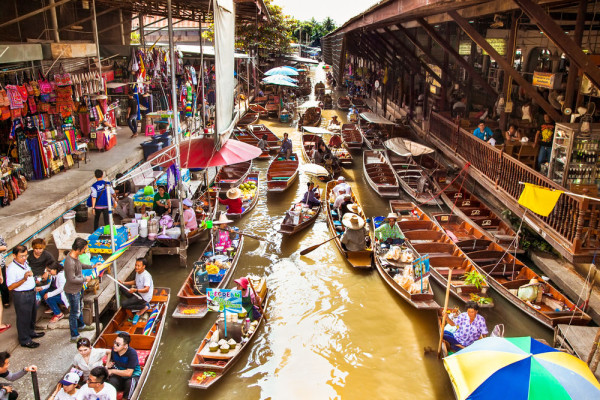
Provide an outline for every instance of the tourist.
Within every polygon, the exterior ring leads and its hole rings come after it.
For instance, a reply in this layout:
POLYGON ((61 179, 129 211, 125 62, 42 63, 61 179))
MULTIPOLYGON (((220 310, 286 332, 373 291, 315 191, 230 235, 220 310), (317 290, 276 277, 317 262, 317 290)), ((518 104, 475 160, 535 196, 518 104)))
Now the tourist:
POLYGON ((339 194, 335 199, 332 207, 336 210, 339 210, 340 206, 347 200, 351 200, 351 195, 346 194, 345 189, 340 189, 339 194))
POLYGON ((153 296, 154 287, 152 277, 148 271, 146 271, 147 263, 146 259, 142 257, 137 259, 135 265, 135 270, 136 272, 135 279, 130 281, 118 281, 125 286, 133 286, 127 291, 122 289, 121 292, 124 293, 127 298, 121 301, 121 307, 134 311, 137 311, 133 318, 132 324, 135 325, 137 324, 141 315, 149 309, 149 304, 153 296))
POLYGON ((375 230, 375 235, 378 240, 382 243, 393 244, 400 245, 404 243, 405 237, 397 223, 397 221, 399 218, 396 213, 389 213, 382 224, 375 230))
POLYGON ((291 155, 293 150, 293 145, 291 139, 289 139, 289 137, 288 133, 284 133, 284 137, 283 138, 281 148, 280 146, 278 157, 283 157, 287 160, 291 159, 291 155))
POLYGON ((108 208, 108 197, 110 197, 115 205, 116 202, 115 193, 109 182, 104 180, 104 174, 102 170, 96 169, 94 173, 96 181, 91 187, 91 201, 92 213, 94 216, 94 231, 98 230, 100 214, 103 214, 104 225, 109 225, 108 208), (107 195, 107 187, 110 192, 107 195))
POLYGON ((55 262, 47 268, 46 272, 49 276, 49 284, 47 288, 43 289, 40 293, 41 298, 45 301, 53 315, 49 322, 51 323, 55 323, 64 318, 64 314, 61 312, 60 305, 64 305, 68 304, 68 300, 64 291, 64 287, 66 280, 62 265, 57 262, 55 262))
MULTIPOLYGON (((36 372, 38 368, 34 365, 30 365, 24 368, 18 372, 14 373, 9 372, 11 354, 3 350, 0 354, 0 377, 9 381, 13 382, 21 378, 28 372, 36 372)), ((0 383, 0 399, 5 400, 14 400, 18 398, 18 394, 11 386, 0 383)))
POLYGON ((503 145, 504 143, 504 137, 501 130, 500 129, 496 129, 493 134, 493 135, 488 141, 489 144, 493 146, 498 145, 503 145))
POLYGON ((540 127, 536 134, 534 142, 534 146, 540 145, 537 162, 538 170, 542 164, 549 161, 552 149, 553 142, 553 138, 555 126, 553 122, 548 114, 544 114, 544 123, 540 127))
POLYGON ((53 394, 47 400, 76 400, 78 391, 77 386, 79 382, 80 378, 78 374, 74 372, 68 372, 59 383, 53 394))
POLYGON ((153 204, 153 210, 156 212, 157 216, 161 216, 166 213, 167 214, 171 214, 171 202, 169 193, 166 190, 165 186, 161 185, 158 188, 158 192, 154 195, 153 204))
POLYGON ((6 271, 8 288, 13 292, 13 298, 16 315, 18 336, 18 341, 22 347, 31 348, 38 348, 40 344, 31 340, 37 338, 44 336, 44 332, 34 332, 37 313, 37 308, 35 290, 35 280, 27 261, 28 253, 26 246, 18 245, 13 249, 14 258, 13 262, 8 266, 6 271))
POLYGON ((128 107, 127 112, 128 117, 127 118, 127 123, 132 132, 132 138, 137 136, 137 124, 138 104, 137 100, 134 98, 133 94, 129 94, 128 98, 127 107, 128 107))
POLYGON ((489 127, 486 126, 484 121, 483 120, 479 122, 478 127, 474 130, 473 134, 478 138, 484 141, 486 141, 493 136, 493 132, 491 131, 489 127))
POLYGON ((95 330, 90 326, 86 326, 83 320, 83 284, 91 280, 90 276, 83 278, 82 269, 90 269, 95 266, 85 265, 79 260, 79 256, 87 251, 88 242, 82 238, 75 238, 72 249, 67 256, 64 263, 64 272, 66 280, 64 288, 70 308, 69 322, 71 338, 71 342, 77 342, 80 336, 78 332, 82 331, 95 330))
POLYGON ((514 140, 520 141, 521 139, 521 135, 515 124, 510 124, 508 129, 505 133, 504 138, 505 136, 505 141, 516 141, 514 140))
POLYGON ((239 188, 230 188, 226 193, 227 199, 222 199, 218 197, 218 202, 227 206, 227 213, 234 214, 241 214, 243 210, 242 206, 243 202, 241 197, 242 193, 239 188))
POLYGON ((189 199, 184 199, 182 203, 183 209, 183 216, 184 228, 186 232, 190 232, 198 229, 198 224, 195 212, 192 207, 193 207, 193 202, 189 199))
POLYGON ((104 357, 110 355, 111 351, 110 349, 93 348, 89 338, 80 338, 76 344, 78 353, 74 356, 73 365, 76 369, 82 372, 82 378, 85 382, 93 368, 104 365, 103 360, 104 357))
POLYGON ((110 357, 111 362, 108 367, 108 372, 109 376, 108 383, 112 384, 118 391, 123 391, 123 399, 128 400, 132 396, 141 373, 141 369, 136 350, 129 346, 131 339, 130 334, 120 331, 114 341, 110 357))
POLYGON ((448 342, 451 347, 452 351, 457 351, 470 345, 478 339, 486 337, 488 331, 484 317, 478 314, 479 306, 475 301, 470 301, 466 303, 467 311, 460 314, 453 320, 449 318, 446 320, 449 325, 457 329, 453 332, 445 330, 443 336, 445 341, 448 342))
MULTIPOLYGON (((130 180, 126 180, 116 186, 115 189, 117 200, 117 205, 115 211, 122 219, 134 217, 135 212, 135 208, 133 198, 129 195, 133 193, 133 192, 130 180)), ((117 180, 121 179, 123 176, 122 172, 116 175, 117 180)))
POLYGON ((321 203, 319 199, 319 194, 318 190, 315 186, 314 182, 310 181, 311 182, 307 182, 307 190, 303 196, 301 203, 306 204, 310 207, 312 208, 312 207, 320 205, 321 203))
POLYGON ((344 200, 344 201, 340 206, 338 210, 339 218, 340 222, 342 220, 345 215, 345 214, 350 213, 358 214, 359 210, 359 208, 357 204, 353 203, 352 199, 350 195, 345 195, 344 200))
POLYGON ((227 224, 234 222, 228 219, 226 213, 221 212, 219 218, 215 223, 218 229, 217 242, 216 247, 221 247, 224 249, 231 247, 232 243, 229 230, 227 224))
POLYGON ((2 301, 3 306, 0 309, 0 333, 1 333, 9 329, 12 325, 3 323, 3 309, 9 307, 10 303, 10 293, 8 287, 6 283, 6 277, 5 252, 7 249, 6 243, 0 235, 0 289, 2 301))
POLYGON ((345 182, 345 178, 343 176, 339 176, 337 179, 337 183, 332 190, 332 191, 336 196, 340 194, 343 189, 345 193, 350 194, 352 193, 352 189, 351 189, 350 185, 345 182))
POLYGON ((82 386, 77 395, 77 400, 117 400, 117 392, 114 386, 106 383, 109 374, 106 368, 102 366, 98 366, 91 370, 86 384, 82 386))
POLYGON ((364 227, 366 222, 359 216, 352 213, 347 213, 342 220, 343 225, 347 228, 340 239, 342 247, 345 251, 362 251, 366 249, 366 237, 367 233, 364 227))
POLYGON ((264 152, 265 151, 269 151, 268 139, 268 135, 267 134, 263 134, 260 140, 258 141, 257 146, 259 148, 264 152))
POLYGON ((56 261, 52 254, 45 250, 46 246, 45 240, 41 238, 37 238, 31 241, 32 248, 29 252, 27 260, 36 281, 36 286, 47 285, 48 275, 46 268, 55 263, 56 261))
POLYGON ((242 277, 233 281, 237 284, 237 290, 240 290, 242 294, 242 306, 247 313, 247 317, 252 321, 259 319, 261 316, 260 310, 257 308, 260 304, 260 300, 254 292, 250 286, 249 278, 245 277, 242 277))

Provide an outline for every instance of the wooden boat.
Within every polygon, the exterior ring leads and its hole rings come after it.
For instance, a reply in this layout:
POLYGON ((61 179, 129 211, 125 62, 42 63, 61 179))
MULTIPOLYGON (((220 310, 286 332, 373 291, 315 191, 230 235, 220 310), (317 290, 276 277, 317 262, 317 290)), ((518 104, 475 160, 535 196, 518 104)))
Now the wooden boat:
POLYGON ((259 118, 259 113, 249 112, 248 112, 241 118, 240 118, 237 124, 238 127, 245 127, 245 126, 253 124, 257 122, 259 118))
POLYGON ((242 212, 241 214, 233 213, 228 213, 226 214, 228 218, 234 220, 239 219, 248 214, 256 205, 258 201, 260 184, 259 186, 259 172, 250 172, 246 178, 243 183, 244 184, 254 183, 255 187, 254 191, 246 191, 242 190, 243 195, 242 212))
POLYGON ((361 150, 363 145, 364 140, 362 135, 355 124, 350 123, 348 124, 343 124, 342 126, 341 133, 343 140, 346 144, 349 150, 361 150))
POLYGON ((94 344, 94 348, 108 349, 112 349, 113 344, 119 332, 128 332, 131 338, 130 347, 136 350, 139 358, 142 371, 134 391, 129 398, 134 399, 140 398, 143 387, 149 375, 152 365, 160 344, 165 322, 165 318, 170 297, 170 288, 155 287, 150 304, 153 310, 156 309, 158 313, 156 317, 147 319, 141 318, 136 325, 132 325, 133 313, 129 310, 125 309, 121 307, 108 323, 94 344))
POLYGON ((263 106, 267 103, 268 99, 268 96, 263 96, 261 97, 257 97, 253 100, 255 101, 257 105, 263 106))
MULTIPOLYGON (((489 237, 505 249, 512 243, 517 233, 498 215, 494 212, 477 197, 467 190, 463 184, 462 189, 454 183, 440 195, 445 204, 453 210, 455 214, 459 215, 472 225, 478 226, 481 230, 486 232, 489 237)), ((514 253, 514 246, 510 249, 514 253)), ((521 249, 518 253, 523 253, 521 249)))
POLYGON ((382 151, 386 150, 384 143, 384 136, 379 129, 374 128, 372 129, 367 126, 360 126, 359 130, 363 138, 363 140, 368 149, 373 150, 382 151))
POLYGON ((265 134, 267 135, 267 142, 271 150, 272 151, 276 151, 281 144, 281 139, 272 132, 266 125, 262 124, 255 124, 247 127, 247 129, 251 131, 254 136, 259 139, 265 134))
POLYGON ((349 109, 352 104, 352 103, 349 97, 345 96, 341 96, 343 97, 339 97, 337 101, 337 105, 339 110, 345 111, 349 110, 349 109))
MULTIPOLYGON (((250 129, 244 129, 234 128, 233 135, 234 138, 240 141, 251 145, 256 147, 258 146, 259 138, 254 135, 250 129)), ((266 160, 271 158, 270 149, 265 149, 257 159, 260 160, 266 160)))
POLYGON ((251 104, 250 103, 249 108, 252 112, 257 113, 259 114, 259 118, 264 118, 268 117, 268 111, 266 108, 259 104, 251 104))
MULTIPOLYGON (((309 163, 314 163, 314 157, 312 156, 317 147, 317 144, 323 140, 320 135, 312 134, 303 134, 301 138, 302 142, 302 154, 305 161, 309 163)), ((332 159, 320 164, 325 168, 326 168, 329 173, 329 177, 319 177, 327 180, 331 179, 338 174, 341 173, 341 163, 337 162, 337 163, 332 159)), ((332 155, 335 156, 335 152, 331 151, 332 155)))
POLYGON ((362 107, 366 106, 365 102, 362 98, 358 97, 352 97, 351 101, 353 106, 356 107, 362 107))
POLYGON ((270 117, 277 117, 279 112, 279 103, 274 101, 270 101, 266 103, 265 107, 267 110, 269 118, 270 117))
POLYGON ((286 160, 280 157, 277 157, 272 160, 267 171, 267 190, 270 192, 282 192, 289 188, 298 176, 299 161, 297 153, 292 153, 291 160, 286 160))
POLYGON ((309 107, 304 114, 302 114, 299 120, 298 125, 298 130, 303 126, 319 126, 321 122, 321 107, 309 107))
MULTIPOLYGON (((262 314, 254 331, 246 336, 244 341, 242 341, 242 322, 227 322, 227 340, 234 339, 237 343, 236 348, 224 354, 219 351, 210 352, 209 343, 218 338, 225 338, 223 320, 221 315, 217 321, 209 330, 202 341, 191 362, 192 376, 188 383, 189 388, 202 389, 207 389, 221 379, 241 357, 241 355, 246 348, 250 347, 253 339, 261 325, 264 318, 262 314)), ((249 277, 260 299, 263 310, 267 308, 269 292, 264 278, 257 279, 252 277, 249 277)))
MULTIPOLYGON (((405 263, 391 259, 385 258, 388 248, 383 249, 380 242, 376 239, 373 254, 376 268, 386 284, 412 306, 418 309, 439 309, 439 305, 434 299, 433 291, 430 284, 422 293, 411 293, 396 280, 394 278, 402 275, 406 268, 412 268, 412 262, 405 263)), ((376 226, 373 220, 373 231, 375 231, 376 226)))
POLYGON ((321 211, 322 205, 314 206, 311 209, 312 215, 306 215, 306 218, 300 220, 296 223, 294 223, 294 217, 291 213, 296 205, 301 201, 297 201, 292 204, 292 207, 287 211, 278 231, 284 235, 288 235, 290 236, 299 232, 305 229, 314 223, 318 216, 321 211))
POLYGON ((340 165, 344 168, 352 168, 353 164, 353 159, 344 140, 342 136, 333 134, 329 141, 328 146, 332 152, 334 156, 338 158, 340 165), (335 144, 340 143, 339 146, 335 144))
POLYGON ((391 198, 399 196, 399 184, 397 179, 388 162, 382 152, 365 150, 363 153, 363 162, 364 176, 371 187, 381 198, 391 198))
MULTIPOLYGON (((335 199, 332 190, 337 183, 334 181, 329 181, 326 186, 325 202, 326 208, 328 226, 332 234, 338 236, 332 241, 334 241, 339 251, 353 268, 360 269, 366 269, 371 268, 372 262, 372 248, 369 247, 363 251, 345 251, 342 246, 339 235, 345 231, 345 227, 337 218, 337 213, 332 208, 335 199)), ((366 221, 366 218, 358 201, 354 194, 352 194, 352 201, 359 206, 359 213, 358 215, 366 221)), ((369 231, 369 235, 372 240, 372 232, 369 231)), ((364 225, 368 230, 369 228, 368 224, 364 225)))
POLYGON ((544 281, 542 277, 526 266, 511 253, 487 237, 482 229, 458 215, 447 214, 435 215, 436 221, 475 264, 479 271, 484 274, 491 287, 513 304, 537 321, 552 329, 558 324, 566 324, 585 325, 592 319, 565 296, 549 284, 544 281), (517 296, 519 288, 530 283, 532 278, 543 284, 543 295, 540 290, 534 302, 526 302, 517 296))
MULTIPOLYGON (((398 223, 406 238, 411 244, 414 250, 420 255, 429 255, 430 271, 432 277, 445 288, 451 269, 451 278, 450 291, 453 296, 464 302, 486 298, 489 286, 483 278, 479 288, 473 284, 469 284, 465 281, 466 275, 478 271, 474 264, 467 256, 438 225, 433 222, 422 210, 413 203, 396 200, 390 200, 390 209, 403 218, 398 223)), ((492 307, 493 303, 491 299, 478 301, 481 307, 492 307)))
MULTIPOLYGON (((178 303, 173 314, 173 318, 203 318, 208 311, 207 306, 207 300, 206 295, 197 291, 195 287, 195 278, 196 266, 206 263, 210 258, 206 255, 212 253, 212 245, 210 241, 203 251, 202 255, 194 265, 195 266, 187 277, 178 293, 178 303)), ((238 245, 234 250, 233 258, 230 258, 230 267, 226 272, 220 282, 211 282, 209 287, 216 288, 225 288, 232 277, 243 249, 244 235, 239 235, 238 245)), ((212 235, 216 235, 216 230, 212 235)))
POLYGON ((247 176, 252 168, 252 161, 249 161, 223 166, 214 178, 215 185, 220 189, 222 196, 229 189, 239 186, 247 176))
POLYGON ((315 85, 314 90, 315 88, 315 97, 319 97, 319 96, 324 94, 325 92, 325 85, 323 82, 319 82, 315 85))
POLYGON ((322 96, 323 108, 326 109, 332 109, 333 107, 333 100, 331 94, 327 93, 322 96))

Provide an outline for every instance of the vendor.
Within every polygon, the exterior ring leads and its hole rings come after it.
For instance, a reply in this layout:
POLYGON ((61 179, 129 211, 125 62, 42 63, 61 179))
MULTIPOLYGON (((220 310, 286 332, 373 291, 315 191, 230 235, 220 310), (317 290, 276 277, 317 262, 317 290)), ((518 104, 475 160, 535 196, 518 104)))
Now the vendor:
POLYGON ((283 157, 287 160, 291 159, 291 155, 293 150, 293 145, 288 133, 284 133, 284 135, 281 146, 278 153, 278 157, 283 157))
POLYGON ((193 231, 198 229, 198 223, 196 218, 196 214, 192 208, 194 203, 189 199, 184 199, 182 203, 183 209, 183 219, 184 227, 187 232, 193 231))
POLYGON ((247 317, 252 321, 259 319, 261 317, 259 309, 260 302, 260 298, 257 297, 254 292, 250 287, 250 283, 247 277, 242 277, 233 281, 237 284, 237 290, 241 290, 242 294, 242 306, 247 313, 247 317))
POLYGON ((327 127, 328 130, 333 131, 339 131, 340 129, 340 123, 338 120, 338 119, 337 115, 333 115, 332 118, 327 127))
POLYGON ((405 237, 402 232, 397 223, 398 217, 397 213, 389 213, 384 221, 384 223, 378 227, 375 231, 376 238, 383 243, 400 245, 404 243, 405 237))
POLYGON ((215 223, 217 226, 218 231, 217 238, 217 242, 216 247, 221 247, 224 249, 231 247, 232 243, 229 230, 227 224, 234 222, 228 219, 226 213, 222 212, 221 211, 219 219, 215 223))
POLYGON ((346 229, 340 240, 342 247, 345 251, 364 251, 367 246, 366 239, 367 233, 364 227, 366 222, 359 216, 352 213, 347 213, 342 220, 342 222, 346 229))
POLYGON ((218 198, 219 203, 227 206, 227 213, 234 214, 241 214, 243 211, 242 204, 243 204, 241 196, 243 194, 239 188, 230 188, 226 193, 227 199, 218 198))
POLYGON ((301 203, 306 204, 310 207, 319 206, 321 203, 319 199, 319 194, 318 190, 315 186, 314 182, 311 181, 307 183, 307 190, 304 195, 301 201, 301 203))
POLYGON ((443 339, 450 344, 452 351, 457 351, 470 345, 479 339, 487 336, 488 331, 484 317, 478 314, 479 307, 477 303, 472 301, 466 303, 467 311, 457 316, 455 320, 447 319, 447 323, 451 326, 456 327, 456 331, 452 332, 444 330, 443 339))
POLYGON ((166 192, 166 188, 162 185, 158 187, 158 193, 154 194, 153 209, 157 215, 161 216, 166 213, 170 215, 171 209, 171 202, 169 194, 166 192))

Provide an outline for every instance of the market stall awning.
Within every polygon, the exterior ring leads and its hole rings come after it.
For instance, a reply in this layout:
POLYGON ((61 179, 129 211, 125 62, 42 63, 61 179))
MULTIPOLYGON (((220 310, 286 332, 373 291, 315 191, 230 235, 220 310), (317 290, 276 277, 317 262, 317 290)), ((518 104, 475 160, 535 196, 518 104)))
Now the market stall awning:
POLYGON ((326 134, 331 134, 331 135, 335 134, 327 129, 319 127, 303 126, 302 129, 306 132, 308 132, 314 134, 321 134, 319 135, 326 134))
POLYGON ((435 150, 431 148, 416 142, 401 138, 394 138, 387 140, 384 144, 389 150, 395 153, 400 156, 407 157, 411 156, 415 157, 420 156, 426 154, 430 154, 435 152, 435 150))
MULTIPOLYGON (((223 166, 248 161, 254 159, 262 154, 262 150, 257 147, 235 140, 227 140, 218 151, 215 151, 215 144, 213 138, 194 138, 194 139, 183 141, 180 145, 180 157, 181 161, 180 168, 201 168, 223 166)), ((166 167, 172 165, 176 160, 176 145, 172 145, 150 156, 149 161, 152 165, 166 167)))
POLYGON ((395 123, 384 118, 372 112, 365 112, 360 114, 360 118, 361 117, 365 120, 370 123, 379 124, 395 125, 395 123))
POLYGON ((298 76, 299 74, 295 69, 283 67, 275 67, 265 72, 265 76, 281 75, 292 76, 298 76))

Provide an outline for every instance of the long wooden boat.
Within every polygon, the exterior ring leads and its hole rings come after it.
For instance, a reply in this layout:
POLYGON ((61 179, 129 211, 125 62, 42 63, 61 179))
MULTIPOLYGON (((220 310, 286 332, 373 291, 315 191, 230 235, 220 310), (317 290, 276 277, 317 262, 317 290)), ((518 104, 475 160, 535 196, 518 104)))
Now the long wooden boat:
MULTIPOLYGON (((163 287, 155 287, 150 305, 152 310, 157 310, 157 315, 153 318, 140 318, 136 325, 132 324, 133 313, 129 310, 121 307, 107 324, 103 331, 94 343, 94 348, 111 349, 114 342, 119 332, 125 332, 129 333, 131 340, 129 346, 137 351, 138 357, 142 371, 134 391, 129 398, 133 400, 139 398, 146 380, 148 378, 152 365, 160 344, 165 322, 165 318, 170 297, 170 289, 163 287)), ((147 313, 150 315, 151 311, 147 313)))
POLYGON ((228 218, 234 220, 239 219, 248 214, 256 205, 258 201, 260 184, 259 186, 259 172, 250 172, 240 187, 242 191, 242 213, 228 213, 226 214, 228 218), (243 188, 241 186, 254 184, 254 189, 247 189, 243 188))
POLYGON ((301 202, 297 201, 292 204, 291 208, 287 211, 278 231, 281 234, 290 236, 295 234, 307 228, 313 224, 318 217, 320 213, 322 208, 322 204, 315 206, 311 207, 310 213, 306 212, 299 216, 299 219, 297 223, 294 223, 295 215, 293 215, 294 209, 296 205, 301 202))
MULTIPOLYGON (((209 345, 211 341, 217 342, 221 338, 225 339, 223 322, 223 318, 220 316, 216 323, 208 331, 197 350, 191 363, 192 375, 188 383, 189 388, 202 389, 207 389, 221 379, 241 357, 244 350, 251 346, 252 341, 261 325, 265 315, 261 315, 253 331, 244 336, 242 332, 242 321, 238 322, 227 322, 227 340, 234 339, 237 343, 235 349, 230 349, 226 354, 219 351, 210 351, 209 345)), ((267 307, 269 292, 264 278, 257 279, 252 277, 249 277, 260 299, 263 310, 267 307)))
POLYGON ((325 84, 322 82, 318 82, 314 87, 315 97, 317 97, 325 93, 325 84))
POLYGON ((363 162, 364 176, 371 187, 381 198, 393 198, 399 196, 399 183, 391 167, 382 152, 366 150, 363 153, 363 162))
POLYGON ((271 150, 272 151, 276 151, 281 144, 281 139, 272 132, 266 125, 262 124, 256 124, 248 126, 248 130, 250 130, 254 136, 260 139, 263 135, 267 134, 267 142, 271 150))
POLYGON ((252 168, 252 160, 244 162, 228 165, 222 167, 215 177, 214 181, 216 186, 220 189, 222 196, 229 189, 239 186, 248 175, 252 168))
POLYGON ((237 124, 238 127, 245 127, 245 126, 253 124, 257 122, 259 118, 259 113, 249 112, 247 112, 244 116, 240 118, 237 124))
MULTIPOLYGON (((440 309, 439 305, 434 299, 434 294, 431 285, 427 285, 426 289, 417 293, 407 290, 407 288, 399 283, 398 279, 402 276, 407 268, 412 268, 412 262, 402 262, 399 260, 389 259, 386 257, 389 247, 383 248, 381 243, 376 239, 373 254, 376 268, 386 284, 412 306, 418 309, 440 309)), ((373 220, 373 232, 377 228, 376 224, 373 220)), ((409 243, 406 244, 410 247, 409 243)))
MULTIPOLYGON (((184 282, 178 293, 178 303, 173 314, 173 318, 203 318, 208 311, 206 294, 197 292, 195 281, 196 266, 204 264, 208 261, 213 249, 210 241, 203 251, 202 255, 196 263, 194 263, 194 267, 184 282)), ((223 276, 220 282, 211 282, 209 287, 216 288, 225 288, 232 277, 243 249, 244 235, 238 235, 237 244, 233 251, 233 256, 228 259, 230 263, 230 267, 223 276)), ((218 237, 216 230, 212 235, 218 237)))
MULTIPOLYGON (((479 271, 467 256, 448 236, 440 227, 436 224, 418 207, 413 203, 396 200, 390 200, 390 209, 403 218, 398 223, 406 238, 411 244, 414 250, 420 255, 429 255, 429 259, 431 276, 441 285, 445 288, 451 271, 451 278, 450 290, 451 294, 463 302, 487 298, 488 284, 483 280, 479 288, 472 284, 468 284, 465 280, 466 274, 479 271)), ((479 303, 481 307, 492 307, 494 302, 482 299, 479 303)))
POLYGON ((386 149, 384 144, 384 140, 382 136, 377 133, 380 131, 374 128, 372 129, 367 126, 359 126, 359 131, 363 137, 363 141, 368 149, 376 151, 385 151, 386 149))
MULTIPOLYGON (((453 210, 455 214, 459 215, 466 220, 472 225, 478 226, 481 230, 486 232, 489 237, 505 249, 510 246, 516 236, 516 232, 504 220, 477 197, 467 190, 464 186, 460 187, 455 183, 447 189, 440 196, 444 203, 453 210)), ((514 252, 514 247, 511 247, 511 251, 514 252)), ((522 250, 517 252, 522 254, 522 250)))
MULTIPOLYGON (((372 257, 373 251, 371 246, 363 251, 345 251, 342 246, 339 235, 345 231, 345 227, 337 217, 337 212, 334 211, 332 207, 335 200, 332 190, 338 182, 333 181, 329 181, 326 186, 325 202, 326 208, 328 226, 332 234, 337 236, 334 241, 339 251, 346 259, 351 266, 357 269, 369 269, 372 265, 372 257)), ((352 201, 359 206, 359 211, 358 215, 366 221, 366 218, 358 200, 352 192, 352 201)), ((369 237, 372 239, 372 233, 369 229, 369 237)), ((368 224, 364 225, 368 230, 369 228, 368 224)))
POLYGON ((361 150, 363 145, 364 140, 362 135, 355 124, 351 123, 342 125, 341 134, 343 139, 347 146, 349 150, 361 150))
POLYGON ((352 97, 351 101, 353 106, 356 107, 362 107, 366 106, 365 102, 362 98, 358 97, 354 96, 356 97, 352 97))
POLYGON ((537 321, 552 329, 558 324, 586 325, 592 319, 565 296, 553 287, 532 270, 526 266, 509 251, 507 251, 498 244, 486 237, 483 230, 457 215, 447 214, 435 215, 436 221, 475 264, 479 271, 485 275, 491 287, 513 304, 537 321), (525 301, 517 296, 519 288, 530 283, 531 279, 535 279, 542 284, 543 294, 537 296, 536 301, 525 301))
POLYGON ((333 99, 331 95, 332 94, 327 93, 322 96, 323 108, 326 109, 332 109, 333 107, 333 99))
MULTIPOLYGON (((243 129, 235 128, 233 132, 234 138, 240 141, 251 145, 256 147, 258 146, 259 138, 254 135, 250 129, 243 129)), ((270 152, 271 148, 264 150, 259 157, 256 158, 259 160, 267 160, 271 158, 270 152)))
POLYGON ((305 112, 300 118, 298 122, 298 130, 303 126, 319 126, 321 123, 321 107, 309 107, 305 112))
POLYGON ((341 140, 341 144, 338 146, 332 145, 332 140, 334 139, 335 133, 329 141, 328 146, 332 152, 334 156, 338 158, 340 165, 344 168, 352 168, 354 162, 352 156, 349 151, 348 147, 343 138, 343 136, 338 136, 341 140))
POLYGON ((259 104, 251 104, 250 103, 249 108, 252 112, 257 113, 259 114, 259 118, 264 118, 268 117, 268 111, 266 108, 259 104))
MULTIPOLYGON (((304 133, 301 138, 302 144, 302 154, 305 161, 309 163, 314 163, 314 157, 312 156, 317 148, 317 144, 324 139, 320 135, 312 134, 308 134, 304 133)), ((331 179, 338 174, 341 173, 341 161, 339 164, 335 164, 332 162, 326 162, 321 164, 329 173, 329 177, 319 177, 327 180, 331 179)), ((332 155, 335 156, 337 155, 330 149, 332 155)), ((328 149, 330 148, 326 145, 325 145, 328 149)))
POLYGON ((279 112, 279 103, 278 103, 274 101, 270 101, 266 103, 265 107, 267 110, 269 118, 270 117, 277 117, 277 116, 279 112))
POLYGON ((337 101, 337 105, 338 109, 344 111, 348 111, 352 103, 349 97, 345 96, 340 96, 337 101))
POLYGON ((299 161, 297 153, 292 153, 290 161, 278 156, 272 160, 267 171, 267 190, 270 192, 281 192, 288 189, 298 177, 299 161))

